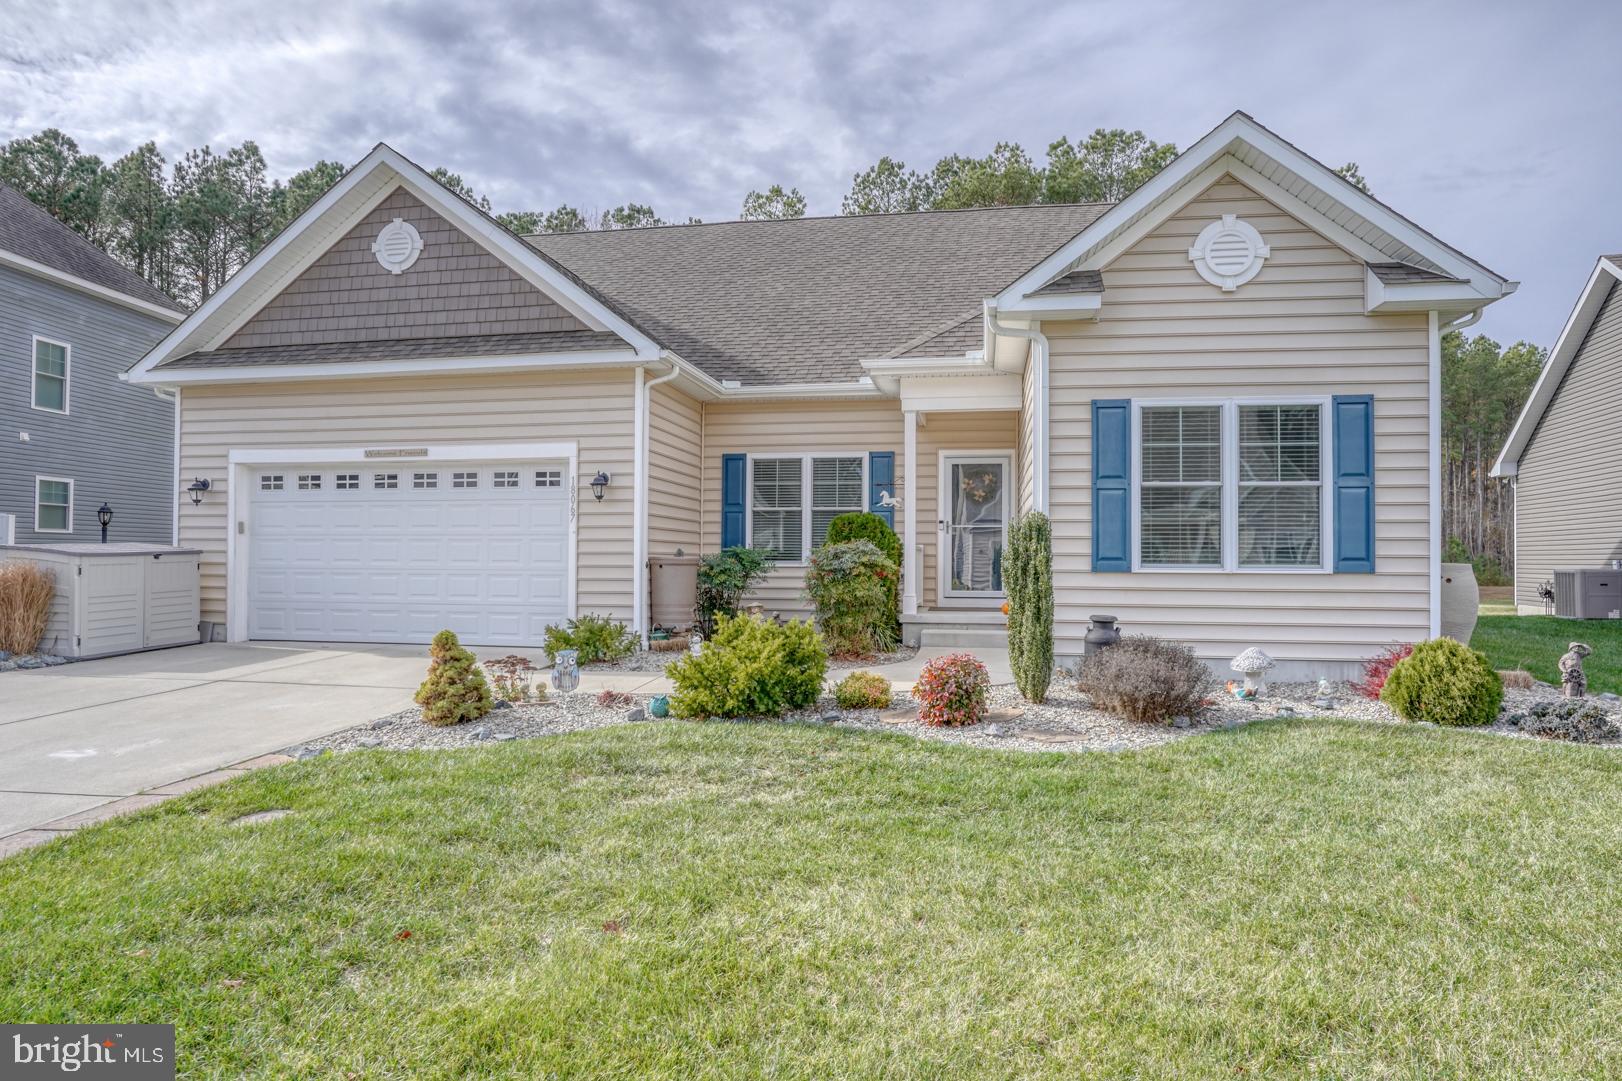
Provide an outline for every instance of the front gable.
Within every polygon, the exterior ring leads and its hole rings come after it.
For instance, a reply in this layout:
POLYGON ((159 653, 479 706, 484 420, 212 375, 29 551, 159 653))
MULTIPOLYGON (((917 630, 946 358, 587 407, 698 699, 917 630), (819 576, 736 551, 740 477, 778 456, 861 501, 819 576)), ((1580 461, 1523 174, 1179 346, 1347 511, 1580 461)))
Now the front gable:
POLYGON ((584 331, 591 329, 467 234, 404 189, 396 188, 236 331, 219 348, 228 349, 522 333, 584 331), (372 250, 384 230, 397 220, 410 225, 421 239, 421 250, 411 265, 396 274, 372 250))
POLYGON ((531 247, 387 146, 379 145, 264 248, 124 376, 131 382, 163 385, 220 382, 636 363, 659 358, 663 348, 615 305, 551 258, 531 247))

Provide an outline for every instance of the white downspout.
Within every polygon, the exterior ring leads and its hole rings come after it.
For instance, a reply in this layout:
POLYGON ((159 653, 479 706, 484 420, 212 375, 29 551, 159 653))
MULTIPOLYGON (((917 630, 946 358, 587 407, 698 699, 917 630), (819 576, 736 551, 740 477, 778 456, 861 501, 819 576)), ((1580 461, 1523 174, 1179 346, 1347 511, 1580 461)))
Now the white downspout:
POLYGON ((177 385, 171 393, 166 393, 165 388, 156 385, 153 389, 155 395, 162 400, 170 401, 174 408, 173 443, 173 475, 170 496, 172 504, 172 534, 171 545, 179 547, 180 505, 181 430, 181 407, 180 400, 181 388, 177 385))
POLYGON ((651 389, 676 377, 681 371, 673 365, 670 371, 650 381, 646 381, 646 368, 636 368, 636 388, 634 450, 633 566, 633 629, 645 648, 648 643, 647 583, 649 486, 648 481, 649 459, 651 389))
POLYGON ((1439 313, 1433 310, 1428 313, 1428 404, 1429 512, 1428 546, 1430 554, 1429 565, 1429 638, 1437 638, 1441 633, 1441 500, 1441 359, 1439 313))
MULTIPOLYGON (((1032 463, 1032 509, 1047 515, 1049 502, 1049 341, 1040 330, 1010 326, 999 322, 995 305, 988 300, 985 307, 986 323, 993 335, 1001 334, 1024 338, 1031 342, 1029 362, 1036 380, 1033 408, 1032 463)), ((995 352, 994 340, 987 344, 988 353, 995 352)), ((987 356, 987 364, 994 364, 994 357, 987 356)))

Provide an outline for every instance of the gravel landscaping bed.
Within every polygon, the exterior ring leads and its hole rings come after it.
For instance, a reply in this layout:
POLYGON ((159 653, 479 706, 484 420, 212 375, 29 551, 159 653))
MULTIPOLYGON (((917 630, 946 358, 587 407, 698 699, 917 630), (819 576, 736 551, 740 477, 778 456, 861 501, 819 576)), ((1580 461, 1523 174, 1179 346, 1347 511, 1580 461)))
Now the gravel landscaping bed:
POLYGON ((57 666, 72 663, 73 659, 45 653, 14 654, 0 649, 0 672, 15 670, 26 670, 57 666))
MULTIPOLYGON (((1224 695, 1197 716, 1173 725, 1153 725, 1122 720, 1092 708, 1088 700, 1070 681, 1055 681, 1044 704, 1028 704, 1011 685, 991 688, 988 719, 977 725, 958 728, 931 727, 917 721, 916 704, 908 695, 898 694, 890 710, 839 710, 826 695, 816 708, 788 713, 775 723, 836 725, 867 730, 902 732, 920 738, 979 747, 1037 752, 1131 750, 1161 745, 1195 734, 1280 716, 1336 717, 1391 724, 1405 724, 1385 704, 1358 696, 1344 684, 1333 684, 1334 709, 1315 707, 1316 683, 1274 683, 1260 701, 1241 701, 1224 695)), ((555 697, 547 703, 500 707, 478 722, 438 728, 421 722, 421 711, 415 707, 287 749, 294 757, 307 757, 325 750, 447 748, 482 745, 644 721, 648 695, 636 696, 631 706, 602 707, 592 694, 579 694, 565 706, 555 697)), ((1540 702, 1559 701, 1559 690, 1542 683, 1529 690, 1506 690, 1500 720, 1478 731, 1525 739, 1539 738, 1515 727, 1507 718, 1540 702)), ((1613 697, 1588 699, 1622 719, 1622 700, 1613 697)))
MULTIPOLYGON (((663 673, 666 665, 684 655, 684 651, 638 651, 615 662, 599 662, 581 666, 583 672, 604 672, 613 671, 663 673)), ((829 672, 861 669, 904 662, 912 660, 918 652, 917 647, 907 647, 903 646, 894 651, 876 655, 866 659, 830 658, 828 664, 829 672)))

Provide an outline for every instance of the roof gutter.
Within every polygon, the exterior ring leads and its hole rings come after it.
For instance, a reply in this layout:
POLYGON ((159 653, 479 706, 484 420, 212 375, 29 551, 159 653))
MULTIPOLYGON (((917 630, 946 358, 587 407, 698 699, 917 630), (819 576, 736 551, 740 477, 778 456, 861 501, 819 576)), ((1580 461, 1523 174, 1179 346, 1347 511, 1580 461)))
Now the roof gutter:
POLYGON ((995 368, 995 336, 1002 335, 1024 338, 1031 343, 1027 377, 1035 380, 1029 422, 1032 426, 1032 509, 1046 515, 1048 508, 1049 464, 1048 422, 1049 418, 1049 341, 1039 329, 1009 325, 999 321, 996 300, 986 299, 984 309, 985 323, 988 339, 986 346, 987 362, 995 368))

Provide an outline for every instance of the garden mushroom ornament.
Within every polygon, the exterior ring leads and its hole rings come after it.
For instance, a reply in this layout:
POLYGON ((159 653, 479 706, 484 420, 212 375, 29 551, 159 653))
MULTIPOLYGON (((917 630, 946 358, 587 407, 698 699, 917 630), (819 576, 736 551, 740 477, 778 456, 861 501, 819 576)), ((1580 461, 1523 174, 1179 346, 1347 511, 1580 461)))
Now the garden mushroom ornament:
POLYGON ((1261 696, 1266 690, 1265 673, 1273 667, 1275 663, 1271 657, 1259 648, 1252 647, 1245 650, 1231 661, 1231 668, 1244 676, 1243 697, 1247 698, 1261 696))

